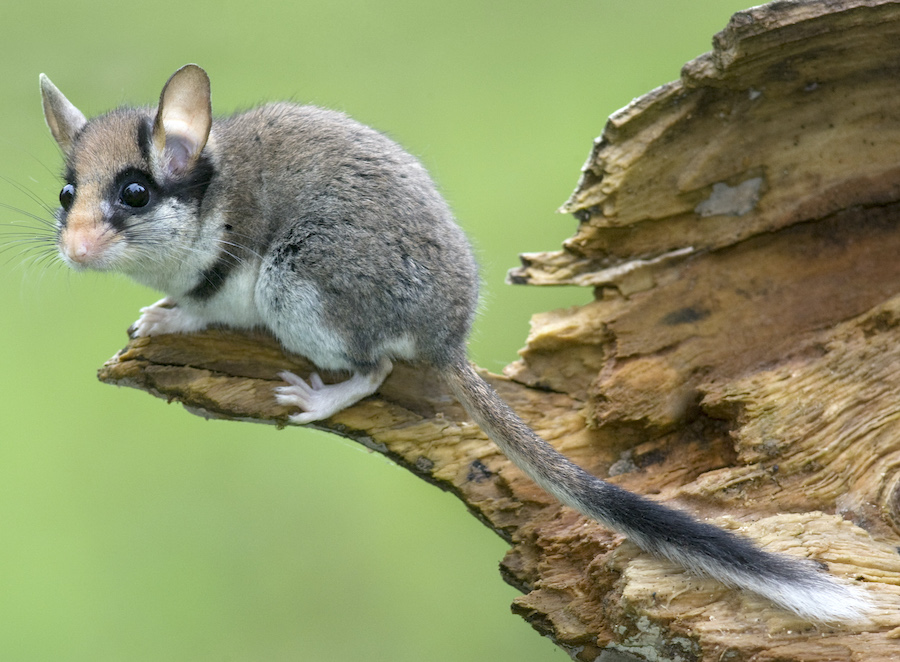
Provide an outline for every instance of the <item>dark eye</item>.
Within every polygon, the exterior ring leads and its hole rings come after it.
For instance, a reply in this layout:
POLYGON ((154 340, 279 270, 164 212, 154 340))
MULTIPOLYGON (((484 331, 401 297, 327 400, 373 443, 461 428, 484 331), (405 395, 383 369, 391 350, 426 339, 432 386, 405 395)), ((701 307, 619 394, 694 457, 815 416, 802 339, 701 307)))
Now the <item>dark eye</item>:
POLYGON ((150 191, 143 185, 135 181, 124 186, 121 191, 120 196, 121 202, 130 207, 137 208, 142 207, 148 204, 150 200, 150 191))
POLYGON ((71 184, 66 184, 60 192, 59 197, 60 203, 64 210, 68 211, 74 202, 75 194, 75 187, 71 184))

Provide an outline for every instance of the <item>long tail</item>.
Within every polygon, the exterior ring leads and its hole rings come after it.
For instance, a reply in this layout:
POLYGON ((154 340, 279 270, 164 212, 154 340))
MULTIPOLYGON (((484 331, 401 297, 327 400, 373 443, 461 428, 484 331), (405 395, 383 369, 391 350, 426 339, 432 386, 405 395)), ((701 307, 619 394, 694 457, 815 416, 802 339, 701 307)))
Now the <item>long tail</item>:
POLYGON ((868 610, 869 604, 858 592, 837 582, 829 575, 818 570, 814 563, 763 551, 746 539, 598 479, 571 462, 533 432, 474 370, 464 358, 442 370, 444 379, 469 414, 510 459, 544 489, 569 506, 605 525, 624 534, 645 551, 671 560, 696 574, 711 577, 727 585, 752 591, 810 621, 829 623, 857 620, 868 610))

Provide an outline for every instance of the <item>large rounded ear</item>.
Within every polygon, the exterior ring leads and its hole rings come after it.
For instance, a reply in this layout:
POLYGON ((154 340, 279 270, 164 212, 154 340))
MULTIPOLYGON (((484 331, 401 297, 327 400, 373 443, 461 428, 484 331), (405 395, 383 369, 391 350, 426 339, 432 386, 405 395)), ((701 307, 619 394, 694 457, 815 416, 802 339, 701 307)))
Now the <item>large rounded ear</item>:
POLYGON ((70 153, 75 137, 87 122, 85 117, 59 90, 43 72, 39 77, 42 97, 42 104, 46 122, 54 138, 65 154, 70 153))
POLYGON ((188 170, 195 164, 207 142, 212 122, 210 87, 209 77, 200 66, 189 64, 177 70, 169 79, 162 90, 153 128, 153 145, 157 158, 157 165, 168 175, 178 175, 188 170))

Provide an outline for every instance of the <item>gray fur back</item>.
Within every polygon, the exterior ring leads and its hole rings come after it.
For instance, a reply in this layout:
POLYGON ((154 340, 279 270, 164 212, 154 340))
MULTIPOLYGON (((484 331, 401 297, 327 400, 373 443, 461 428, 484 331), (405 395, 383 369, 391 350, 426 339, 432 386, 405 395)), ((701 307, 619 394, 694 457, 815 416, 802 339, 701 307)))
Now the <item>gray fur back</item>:
MULTIPOLYGON (((214 123, 211 140, 216 175, 205 196, 204 208, 227 210, 222 219, 232 227, 233 240, 263 257, 259 288, 261 312, 288 348, 303 351, 302 339, 293 347, 290 338, 281 337, 278 320, 293 306, 296 315, 297 297, 318 296, 318 312, 329 331, 343 336, 345 367, 363 371, 375 364, 385 347, 415 343, 414 356, 399 356, 444 365, 462 349, 472 321, 477 298, 477 270, 468 242, 423 166, 392 140, 342 114, 318 108, 281 103, 269 105, 214 123)), ((296 320, 283 319, 284 330, 296 327, 296 320)))

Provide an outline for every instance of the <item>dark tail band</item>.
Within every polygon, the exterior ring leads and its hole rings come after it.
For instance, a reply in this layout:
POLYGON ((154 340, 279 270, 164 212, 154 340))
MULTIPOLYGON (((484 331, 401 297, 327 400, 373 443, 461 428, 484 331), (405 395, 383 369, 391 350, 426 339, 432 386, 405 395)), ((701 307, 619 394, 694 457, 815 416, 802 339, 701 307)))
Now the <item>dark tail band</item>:
POLYGON ((596 478, 571 462, 530 429, 475 371, 466 360, 461 359, 444 369, 443 375, 454 394, 477 424, 497 444, 507 457, 544 489, 564 503, 591 518, 622 533, 647 552, 666 558, 699 575, 711 577, 727 585, 752 591, 811 621, 836 622, 858 619, 867 609, 868 603, 855 591, 840 584, 810 562, 763 551, 749 540, 596 478))

